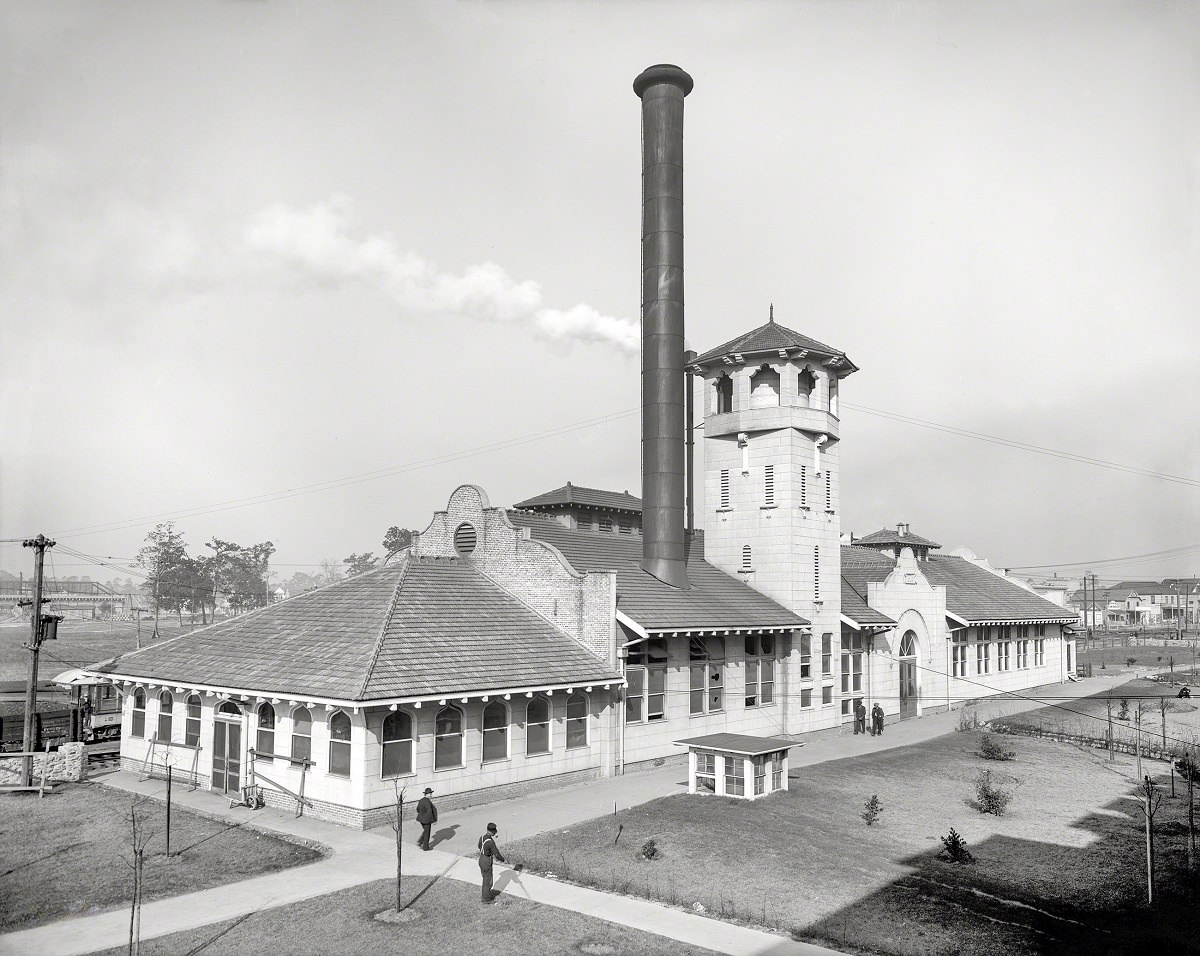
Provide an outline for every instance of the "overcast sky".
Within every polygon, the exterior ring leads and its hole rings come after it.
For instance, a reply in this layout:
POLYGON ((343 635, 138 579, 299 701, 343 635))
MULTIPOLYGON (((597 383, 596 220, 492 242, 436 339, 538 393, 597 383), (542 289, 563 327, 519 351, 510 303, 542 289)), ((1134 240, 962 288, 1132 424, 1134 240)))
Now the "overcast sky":
MULTIPOLYGON (((460 482, 480 484, 504 505, 567 482, 638 492, 639 104, 630 83, 650 63, 677 62, 696 79, 685 110, 687 337, 701 351, 764 322, 772 301, 778 322, 846 351, 860 369, 842 387, 843 529, 863 534, 900 521, 949 547, 966 544, 1001 567, 1086 561, 1104 577, 1200 574, 1200 134, 1200 4, 1192 2, 432 3, 195 2, 7 2, 0 7, 0 538, 46 533, 84 553, 130 558, 156 520, 174 517, 195 553, 208 538, 276 542, 279 576, 379 546, 388 525, 422 528, 460 482), (1189 479, 1171 482, 988 443, 883 417, 866 408, 1189 479), (1184 548, 1166 560, 1098 561, 1184 548)), ((112 577, 55 549, 56 573, 112 577)), ((0 545, 0 568, 29 571, 30 551, 0 545)))

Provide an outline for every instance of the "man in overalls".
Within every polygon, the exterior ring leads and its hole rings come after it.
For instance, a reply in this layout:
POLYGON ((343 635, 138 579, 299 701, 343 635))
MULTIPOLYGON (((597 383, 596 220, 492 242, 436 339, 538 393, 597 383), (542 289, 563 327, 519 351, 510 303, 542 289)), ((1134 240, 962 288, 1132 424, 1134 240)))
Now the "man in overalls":
POLYGON ((496 843, 497 827, 495 823, 488 823, 486 833, 478 840, 479 854, 478 862, 481 871, 482 885, 482 903, 491 904, 499 893, 493 891, 493 861, 505 862, 505 858, 500 852, 496 843))

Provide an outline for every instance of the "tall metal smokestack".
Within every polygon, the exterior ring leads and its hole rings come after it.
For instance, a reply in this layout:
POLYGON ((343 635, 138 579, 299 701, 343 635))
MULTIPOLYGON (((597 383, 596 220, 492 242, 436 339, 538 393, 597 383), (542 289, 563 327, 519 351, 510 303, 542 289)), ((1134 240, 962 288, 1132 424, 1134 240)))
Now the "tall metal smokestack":
POLYGON ((633 89, 642 101, 643 191, 642 236, 642 403, 643 569, 668 585, 688 589, 684 537, 685 515, 685 428, 684 330, 683 218, 683 124, 684 98, 693 88, 693 79, 676 65, 662 64, 647 68, 634 80, 633 89))

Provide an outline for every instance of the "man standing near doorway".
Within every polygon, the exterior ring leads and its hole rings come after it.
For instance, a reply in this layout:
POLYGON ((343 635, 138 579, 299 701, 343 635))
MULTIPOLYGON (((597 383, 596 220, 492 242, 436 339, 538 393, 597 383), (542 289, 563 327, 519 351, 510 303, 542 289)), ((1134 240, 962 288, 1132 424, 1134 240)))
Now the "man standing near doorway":
POLYGON ((495 823, 488 823, 485 834, 478 840, 479 852, 478 862, 481 871, 482 887, 482 903, 491 904, 498 893, 493 891, 493 861, 506 862, 496 843, 497 827, 495 823))
POLYGON ((416 813, 417 821, 422 825, 422 833, 417 845, 427 852, 430 848, 430 839, 431 827, 439 820, 436 807, 430 798, 433 793, 432 789, 427 787, 424 791, 422 798, 417 803, 416 813))
POLYGON ((883 734, 884 724, 884 713, 882 708, 877 701, 873 707, 871 712, 872 722, 872 731, 873 735, 879 736, 883 734))
POLYGON ((866 724, 867 710, 861 697, 854 700, 854 735, 866 734, 866 724))

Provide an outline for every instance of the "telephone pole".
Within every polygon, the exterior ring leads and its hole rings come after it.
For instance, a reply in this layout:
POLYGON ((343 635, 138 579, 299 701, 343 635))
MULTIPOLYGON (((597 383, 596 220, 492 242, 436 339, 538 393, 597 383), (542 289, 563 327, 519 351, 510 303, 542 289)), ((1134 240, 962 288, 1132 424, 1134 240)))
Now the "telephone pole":
POLYGON ((25 705, 22 749, 26 755, 22 759, 21 786, 28 787, 32 785, 33 752, 36 708, 39 652, 43 631, 42 622, 43 586, 43 568, 46 549, 55 546, 55 542, 40 534, 36 538, 23 541, 23 547, 35 548, 35 562, 33 596, 31 603, 31 640, 27 646, 31 653, 30 666, 25 705))

